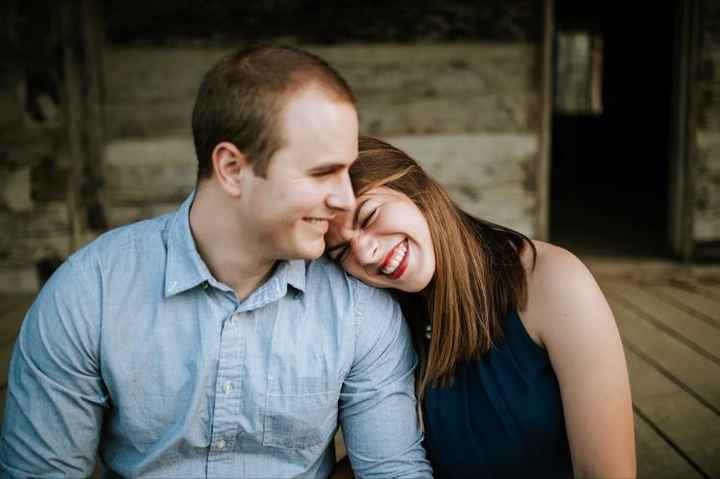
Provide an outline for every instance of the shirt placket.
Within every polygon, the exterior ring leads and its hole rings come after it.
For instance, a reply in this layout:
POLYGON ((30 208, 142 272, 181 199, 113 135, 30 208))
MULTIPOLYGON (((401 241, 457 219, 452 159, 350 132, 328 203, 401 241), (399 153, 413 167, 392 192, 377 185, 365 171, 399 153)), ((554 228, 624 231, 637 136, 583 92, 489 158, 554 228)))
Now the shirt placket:
POLYGON ((246 344, 238 323, 244 315, 237 312, 225 319, 221 333, 218 368, 216 382, 215 399, 211 439, 208 457, 208 477, 218 477, 229 473, 223 466, 230 465, 237 462, 233 456, 236 445, 238 421, 238 416, 242 407, 243 387, 242 374, 246 351, 246 344))

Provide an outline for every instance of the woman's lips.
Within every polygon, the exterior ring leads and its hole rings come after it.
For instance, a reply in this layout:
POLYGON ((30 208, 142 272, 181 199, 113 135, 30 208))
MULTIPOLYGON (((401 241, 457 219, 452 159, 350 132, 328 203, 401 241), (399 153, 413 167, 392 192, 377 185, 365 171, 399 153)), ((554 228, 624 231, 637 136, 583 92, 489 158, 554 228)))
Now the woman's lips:
POLYGON ((397 279, 404 273, 408 266, 409 250, 409 244, 406 238, 397 244, 386 256, 383 262, 380 266, 380 273, 385 275, 393 279, 397 279), (393 269, 393 261, 398 261, 398 263, 393 269))
POLYGON ((405 255, 403 259, 396 270, 389 277, 394 280, 400 278, 406 270, 408 266, 409 262, 409 256, 410 252, 408 245, 408 250, 405 255))

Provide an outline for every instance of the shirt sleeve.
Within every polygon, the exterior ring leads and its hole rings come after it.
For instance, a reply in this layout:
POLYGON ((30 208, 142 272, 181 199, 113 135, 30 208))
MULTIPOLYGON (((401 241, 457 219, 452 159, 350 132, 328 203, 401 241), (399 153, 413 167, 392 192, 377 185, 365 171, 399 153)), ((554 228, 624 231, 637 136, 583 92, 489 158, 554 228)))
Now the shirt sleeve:
POLYGON ((339 415, 348 452, 355 475, 359 478, 377 478, 432 477, 432 471, 422 446, 422 433, 418 422, 414 384, 414 371, 417 362, 408 327, 397 304, 388 292, 358 284, 356 290, 354 315, 357 335, 354 361, 341 390, 339 415))
POLYGON ((0 477, 90 477, 93 472, 104 410, 108 403, 108 395, 99 374, 98 352, 100 324, 100 300, 97 280, 90 282, 87 274, 82 274, 82 267, 68 259, 56 272, 41 291, 25 318, 15 344, 10 365, 4 418, 0 440, 0 477))

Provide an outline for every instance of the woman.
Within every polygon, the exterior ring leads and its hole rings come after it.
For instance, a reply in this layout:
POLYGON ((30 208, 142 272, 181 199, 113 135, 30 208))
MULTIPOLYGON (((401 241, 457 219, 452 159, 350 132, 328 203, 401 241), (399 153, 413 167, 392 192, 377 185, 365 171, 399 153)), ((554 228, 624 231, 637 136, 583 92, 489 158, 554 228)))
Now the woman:
POLYGON ((561 248, 530 239, 512 230, 472 217, 454 205, 447 193, 404 152, 378 139, 360 138, 360 155, 349 171, 359 204, 353 217, 338 218, 327 235, 327 256, 339 262, 348 273, 373 286, 396 290, 412 332, 420 358, 417 380, 418 398, 422 405, 427 449, 437 477, 597 477, 634 477, 636 473, 632 407, 623 350, 611 310, 590 273, 577 258, 561 248))

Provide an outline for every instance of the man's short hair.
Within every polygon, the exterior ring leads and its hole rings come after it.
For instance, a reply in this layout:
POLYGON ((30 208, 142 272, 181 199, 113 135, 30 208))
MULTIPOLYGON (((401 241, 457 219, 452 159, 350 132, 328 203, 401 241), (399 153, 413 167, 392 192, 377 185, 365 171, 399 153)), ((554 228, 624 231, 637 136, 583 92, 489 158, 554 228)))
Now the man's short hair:
POLYGON ((265 176, 270 158, 282 145, 283 140, 281 128, 278 120, 287 98, 300 89, 313 84, 323 89, 334 99, 356 105, 356 100, 348 84, 329 64, 314 54, 293 47, 258 46, 238 51, 223 58, 206 73, 199 89, 192 115, 192 126, 195 148, 198 161, 198 181, 211 177, 213 169, 211 156, 216 145, 224 141, 232 142, 252 162, 254 172, 260 176, 265 176))

